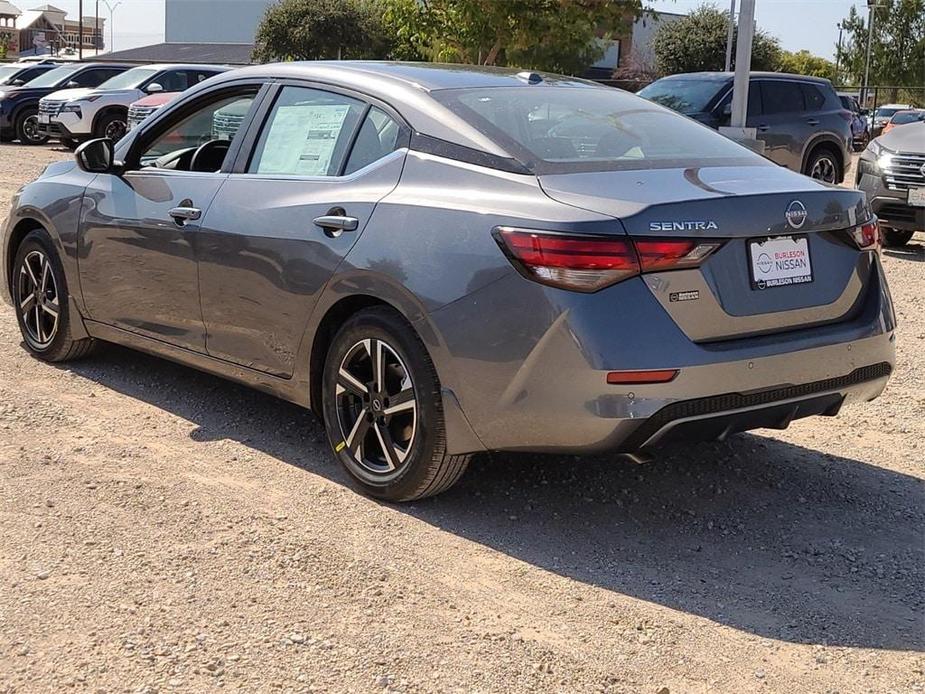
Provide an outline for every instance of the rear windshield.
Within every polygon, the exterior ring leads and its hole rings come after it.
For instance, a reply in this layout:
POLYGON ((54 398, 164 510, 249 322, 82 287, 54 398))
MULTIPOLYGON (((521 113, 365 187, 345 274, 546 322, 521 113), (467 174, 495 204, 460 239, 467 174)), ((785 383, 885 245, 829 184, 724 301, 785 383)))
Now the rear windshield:
POLYGON ((895 124, 902 124, 914 122, 923 119, 925 112, 911 111, 903 112, 896 113, 891 120, 895 124))
POLYGON ((662 79, 651 84, 639 91, 638 95, 684 114, 691 114, 705 111, 709 103, 726 84, 729 80, 693 79, 662 79))
POLYGON ((537 174, 569 173, 587 171, 743 165, 767 163, 765 159, 699 123, 621 90, 606 88, 517 87, 434 91, 432 96, 460 115, 537 174))

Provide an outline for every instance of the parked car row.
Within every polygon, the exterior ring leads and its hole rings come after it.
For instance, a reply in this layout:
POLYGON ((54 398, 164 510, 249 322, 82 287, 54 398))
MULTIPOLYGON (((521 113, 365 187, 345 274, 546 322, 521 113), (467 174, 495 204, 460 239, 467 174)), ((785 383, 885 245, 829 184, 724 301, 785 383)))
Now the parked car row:
POLYGON ((8 80, 0 83, 0 139, 9 140, 16 139, 27 145, 42 144, 54 136, 69 148, 94 137, 109 137, 115 142, 124 136, 129 126, 129 112, 133 103, 150 95, 157 95, 157 102, 162 105, 175 95, 229 68, 221 66, 186 64, 160 64, 141 66, 113 63, 74 63, 59 65, 43 64, 13 64, 0 69, 0 78, 8 80))

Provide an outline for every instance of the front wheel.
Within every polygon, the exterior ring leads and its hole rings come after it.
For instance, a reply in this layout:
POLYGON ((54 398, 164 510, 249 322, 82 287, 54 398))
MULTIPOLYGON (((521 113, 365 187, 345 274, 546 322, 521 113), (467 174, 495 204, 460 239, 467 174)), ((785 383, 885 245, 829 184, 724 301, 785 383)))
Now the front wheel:
POLYGON ((98 123, 95 129, 97 137, 106 138, 110 138, 115 143, 122 139, 128 131, 127 120, 126 116, 118 113, 111 113, 102 117, 98 123))
POLYGON ((322 389, 322 402, 325 425, 331 447, 353 481, 368 495, 391 501, 410 501, 438 494, 449 488, 464 474, 470 456, 447 454, 440 388, 434 367, 424 346, 410 325, 395 310, 385 307, 375 307, 358 312, 345 323, 334 337, 325 361, 322 389))
POLYGON ((92 349, 94 342, 90 338, 77 339, 73 337, 68 300, 68 291, 63 269, 52 241, 45 231, 37 230, 29 233, 18 248, 13 264, 12 293, 19 326, 26 348, 35 356, 48 362, 60 362, 82 357, 92 349))
POLYGON ((38 113, 36 109, 26 109, 17 117, 15 127, 16 138, 22 145, 40 145, 48 141, 48 136, 39 131, 38 113))
POLYGON ((908 243, 911 239, 914 233, 913 231, 903 230, 898 230, 885 227, 882 227, 884 246, 889 247, 901 247, 908 243))

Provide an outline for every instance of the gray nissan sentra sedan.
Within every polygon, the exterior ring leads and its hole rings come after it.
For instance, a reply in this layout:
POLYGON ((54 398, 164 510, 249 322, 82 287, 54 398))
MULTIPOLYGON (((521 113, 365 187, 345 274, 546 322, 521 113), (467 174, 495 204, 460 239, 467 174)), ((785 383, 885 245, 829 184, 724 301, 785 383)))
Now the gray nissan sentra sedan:
POLYGON ((881 393, 893 368, 895 319, 879 255, 879 229, 862 192, 829 186, 777 166, 700 124, 631 94, 562 76, 457 66, 318 62, 250 67, 211 78, 162 109, 117 144, 97 139, 79 148, 76 163, 56 163, 16 195, 2 238, 4 285, 16 310, 26 349, 43 360, 61 361, 85 355, 97 340, 120 343, 229 378, 311 408, 323 418, 333 452, 363 491, 386 500, 412 500, 446 490, 462 475, 470 454, 487 450, 627 454, 643 459, 656 444, 679 439, 714 439, 757 427, 783 428, 799 417, 836 414, 846 401, 869 401, 881 393))

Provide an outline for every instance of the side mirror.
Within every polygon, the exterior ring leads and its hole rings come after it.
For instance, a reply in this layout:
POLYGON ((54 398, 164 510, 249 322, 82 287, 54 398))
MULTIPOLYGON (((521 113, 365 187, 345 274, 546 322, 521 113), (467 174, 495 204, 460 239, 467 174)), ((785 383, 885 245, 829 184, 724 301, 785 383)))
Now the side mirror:
POLYGON ((72 80, 68 82, 65 86, 66 88, 71 89, 75 88, 79 88, 82 86, 77 82, 72 80))
POLYGON ((150 83, 145 89, 146 92, 150 94, 160 93, 164 91, 162 85, 158 83, 150 83))
POLYGON ((89 173, 111 173, 115 171, 114 158, 114 142, 109 138, 91 139, 79 146, 75 151, 75 157, 80 168, 89 173))
POLYGON ((728 104, 725 104, 722 110, 722 114, 725 116, 731 116, 732 108, 731 103, 726 103, 728 104))
POLYGON ((11 82, 11 86, 21 86, 25 84, 25 81, 21 79, 16 79, 11 82))
POLYGON ((865 117, 869 116, 870 113, 869 109, 863 108, 861 108, 858 112, 860 116, 865 117))

